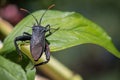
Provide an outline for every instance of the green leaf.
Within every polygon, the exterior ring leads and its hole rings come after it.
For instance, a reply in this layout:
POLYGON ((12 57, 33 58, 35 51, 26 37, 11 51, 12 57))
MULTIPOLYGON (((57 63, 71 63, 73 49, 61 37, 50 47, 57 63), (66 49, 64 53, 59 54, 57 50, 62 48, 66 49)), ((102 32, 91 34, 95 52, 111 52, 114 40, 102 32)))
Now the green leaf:
POLYGON ((34 80, 35 78, 35 71, 36 73, 35 67, 32 71, 33 64, 31 64, 31 61, 26 68, 26 72, 27 70, 26 74, 27 76, 27 80, 34 80), (32 66, 32 67, 31 68, 31 66, 32 66))
MULTIPOLYGON (((120 53, 115 47, 111 40, 111 39, 107 34, 102 28, 91 21, 82 16, 81 14, 73 12, 67 12, 55 11, 49 10, 45 15, 43 18, 41 26, 47 26, 45 25, 50 24, 51 26, 51 28, 55 28, 55 29, 59 28, 59 30, 58 30, 50 36, 48 37, 47 38, 47 39, 50 43, 50 47, 51 51, 56 51, 68 48, 74 46, 82 44, 89 43, 96 44, 103 47, 113 54, 114 55, 120 58, 120 53)), ((23 32, 27 32, 31 33, 32 31, 31 27, 32 27, 34 23, 36 23, 34 19, 30 14, 29 16, 25 18, 17 25, 16 26, 11 34, 5 39, 4 44, 3 52, 9 52, 15 50, 15 48, 13 42, 15 37, 18 36, 22 35, 23 32)), ((39 20, 44 11, 45 10, 40 10, 42 11, 38 11, 32 14, 39 20)))
POLYGON ((6 59, 1 56, 0 57, 0 80, 27 80, 24 70, 18 65, 6 59))

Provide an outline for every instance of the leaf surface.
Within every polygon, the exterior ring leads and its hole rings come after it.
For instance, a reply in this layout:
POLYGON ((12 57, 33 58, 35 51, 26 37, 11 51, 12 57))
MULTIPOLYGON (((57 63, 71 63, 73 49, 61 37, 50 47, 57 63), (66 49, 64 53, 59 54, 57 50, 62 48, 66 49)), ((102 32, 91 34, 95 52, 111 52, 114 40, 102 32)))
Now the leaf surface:
POLYGON ((24 70, 18 65, 6 59, 1 56, 0 57, 0 79, 3 80, 27 80, 27 78, 26 78, 24 70))
MULTIPOLYGON (((60 28, 58 30, 48 37, 47 38, 47 39, 50 43, 50 50, 52 51, 56 51, 68 48, 74 46, 82 44, 89 43, 96 44, 106 49, 114 55, 120 58, 120 52, 117 50, 112 42, 111 38, 101 27, 89 20, 85 18, 85 17, 78 13, 72 12, 63 12, 59 11, 49 10, 45 15, 42 20, 42 26, 51 25, 51 32, 53 28, 54 29, 60 28)), ((36 23, 34 19, 31 15, 30 15, 25 18, 17 25, 16 26, 11 34, 5 39, 4 43, 4 47, 3 51, 8 52, 6 51, 11 51, 15 50, 15 47, 13 43, 15 37, 23 35, 23 32, 27 32, 31 34, 32 30, 32 29, 30 28, 34 26, 32 25, 36 23)), ((33 15, 39 20, 44 11, 45 10, 41 10, 41 11, 34 12, 33 15)))

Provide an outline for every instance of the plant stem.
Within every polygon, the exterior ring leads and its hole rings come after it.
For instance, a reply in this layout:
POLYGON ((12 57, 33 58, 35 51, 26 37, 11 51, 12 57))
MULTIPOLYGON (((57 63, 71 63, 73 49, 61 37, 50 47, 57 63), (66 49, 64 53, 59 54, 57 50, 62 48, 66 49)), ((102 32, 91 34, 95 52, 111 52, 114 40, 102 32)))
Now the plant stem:
POLYGON ((53 57, 51 55, 51 59, 49 63, 45 65, 37 67, 39 68, 39 69, 45 73, 48 73, 46 74, 50 76, 48 77, 50 77, 54 80, 82 80, 81 76, 77 74, 74 73, 61 63, 53 57))
POLYGON ((13 27, 12 26, 11 24, 10 24, 6 21, 1 18, 0 19, 0 34, 1 32, 4 37, 8 35, 9 33, 10 35, 10 31, 11 32, 13 27))
POLYGON ((3 45, 1 41, 0 42, 0 50, 3 46, 3 45))
MULTIPOLYGON (((0 33, 1 33, 3 37, 6 37, 9 33, 10 35, 11 30, 12 32, 13 26, 11 24, 4 20, 0 17, 0 33)), ((0 50, 3 46, 3 45, 1 41, 0 44, 0 50)))

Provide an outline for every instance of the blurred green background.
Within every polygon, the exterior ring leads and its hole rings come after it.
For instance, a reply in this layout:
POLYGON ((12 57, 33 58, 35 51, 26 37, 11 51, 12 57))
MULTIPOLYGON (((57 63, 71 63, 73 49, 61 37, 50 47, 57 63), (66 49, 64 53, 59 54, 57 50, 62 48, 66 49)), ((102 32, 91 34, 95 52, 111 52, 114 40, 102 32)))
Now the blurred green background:
MULTIPOLYGON (((63 11, 74 11, 80 13, 84 16, 101 26, 112 38, 113 42, 119 51, 120 51, 120 36, 119 38, 120 32, 120 0, 78 0, 0 0, 0 16, 7 20, 8 21, 13 25, 15 25, 27 14, 19 11, 19 8, 24 8, 30 11, 31 12, 42 9, 46 9, 49 5, 53 4, 57 5, 52 9, 63 11), (5 13, 12 14, 10 16, 14 14, 15 10, 17 10, 17 16, 19 16, 18 19, 13 21, 13 18, 16 18, 15 15, 10 18, 4 14, 7 14, 5 13), (12 9, 11 7, 12 5, 12 9)), ((81 45, 70 48, 62 51, 56 52, 54 52, 53 56, 55 57, 60 61, 67 66, 76 73, 77 73, 81 74, 84 80, 120 80, 120 61, 119 59, 115 57, 103 48, 96 45, 90 44, 84 44, 86 45, 81 45)))

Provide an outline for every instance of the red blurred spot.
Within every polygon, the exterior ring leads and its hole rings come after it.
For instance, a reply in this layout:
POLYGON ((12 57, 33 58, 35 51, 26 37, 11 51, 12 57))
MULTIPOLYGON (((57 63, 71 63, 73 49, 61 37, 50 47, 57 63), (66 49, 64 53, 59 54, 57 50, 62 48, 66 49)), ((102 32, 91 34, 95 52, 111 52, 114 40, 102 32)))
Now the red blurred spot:
POLYGON ((13 4, 9 4, 4 7, 0 8, 0 16, 8 21, 12 24, 14 25, 18 23, 23 17, 24 16, 19 10, 17 6, 13 4))

